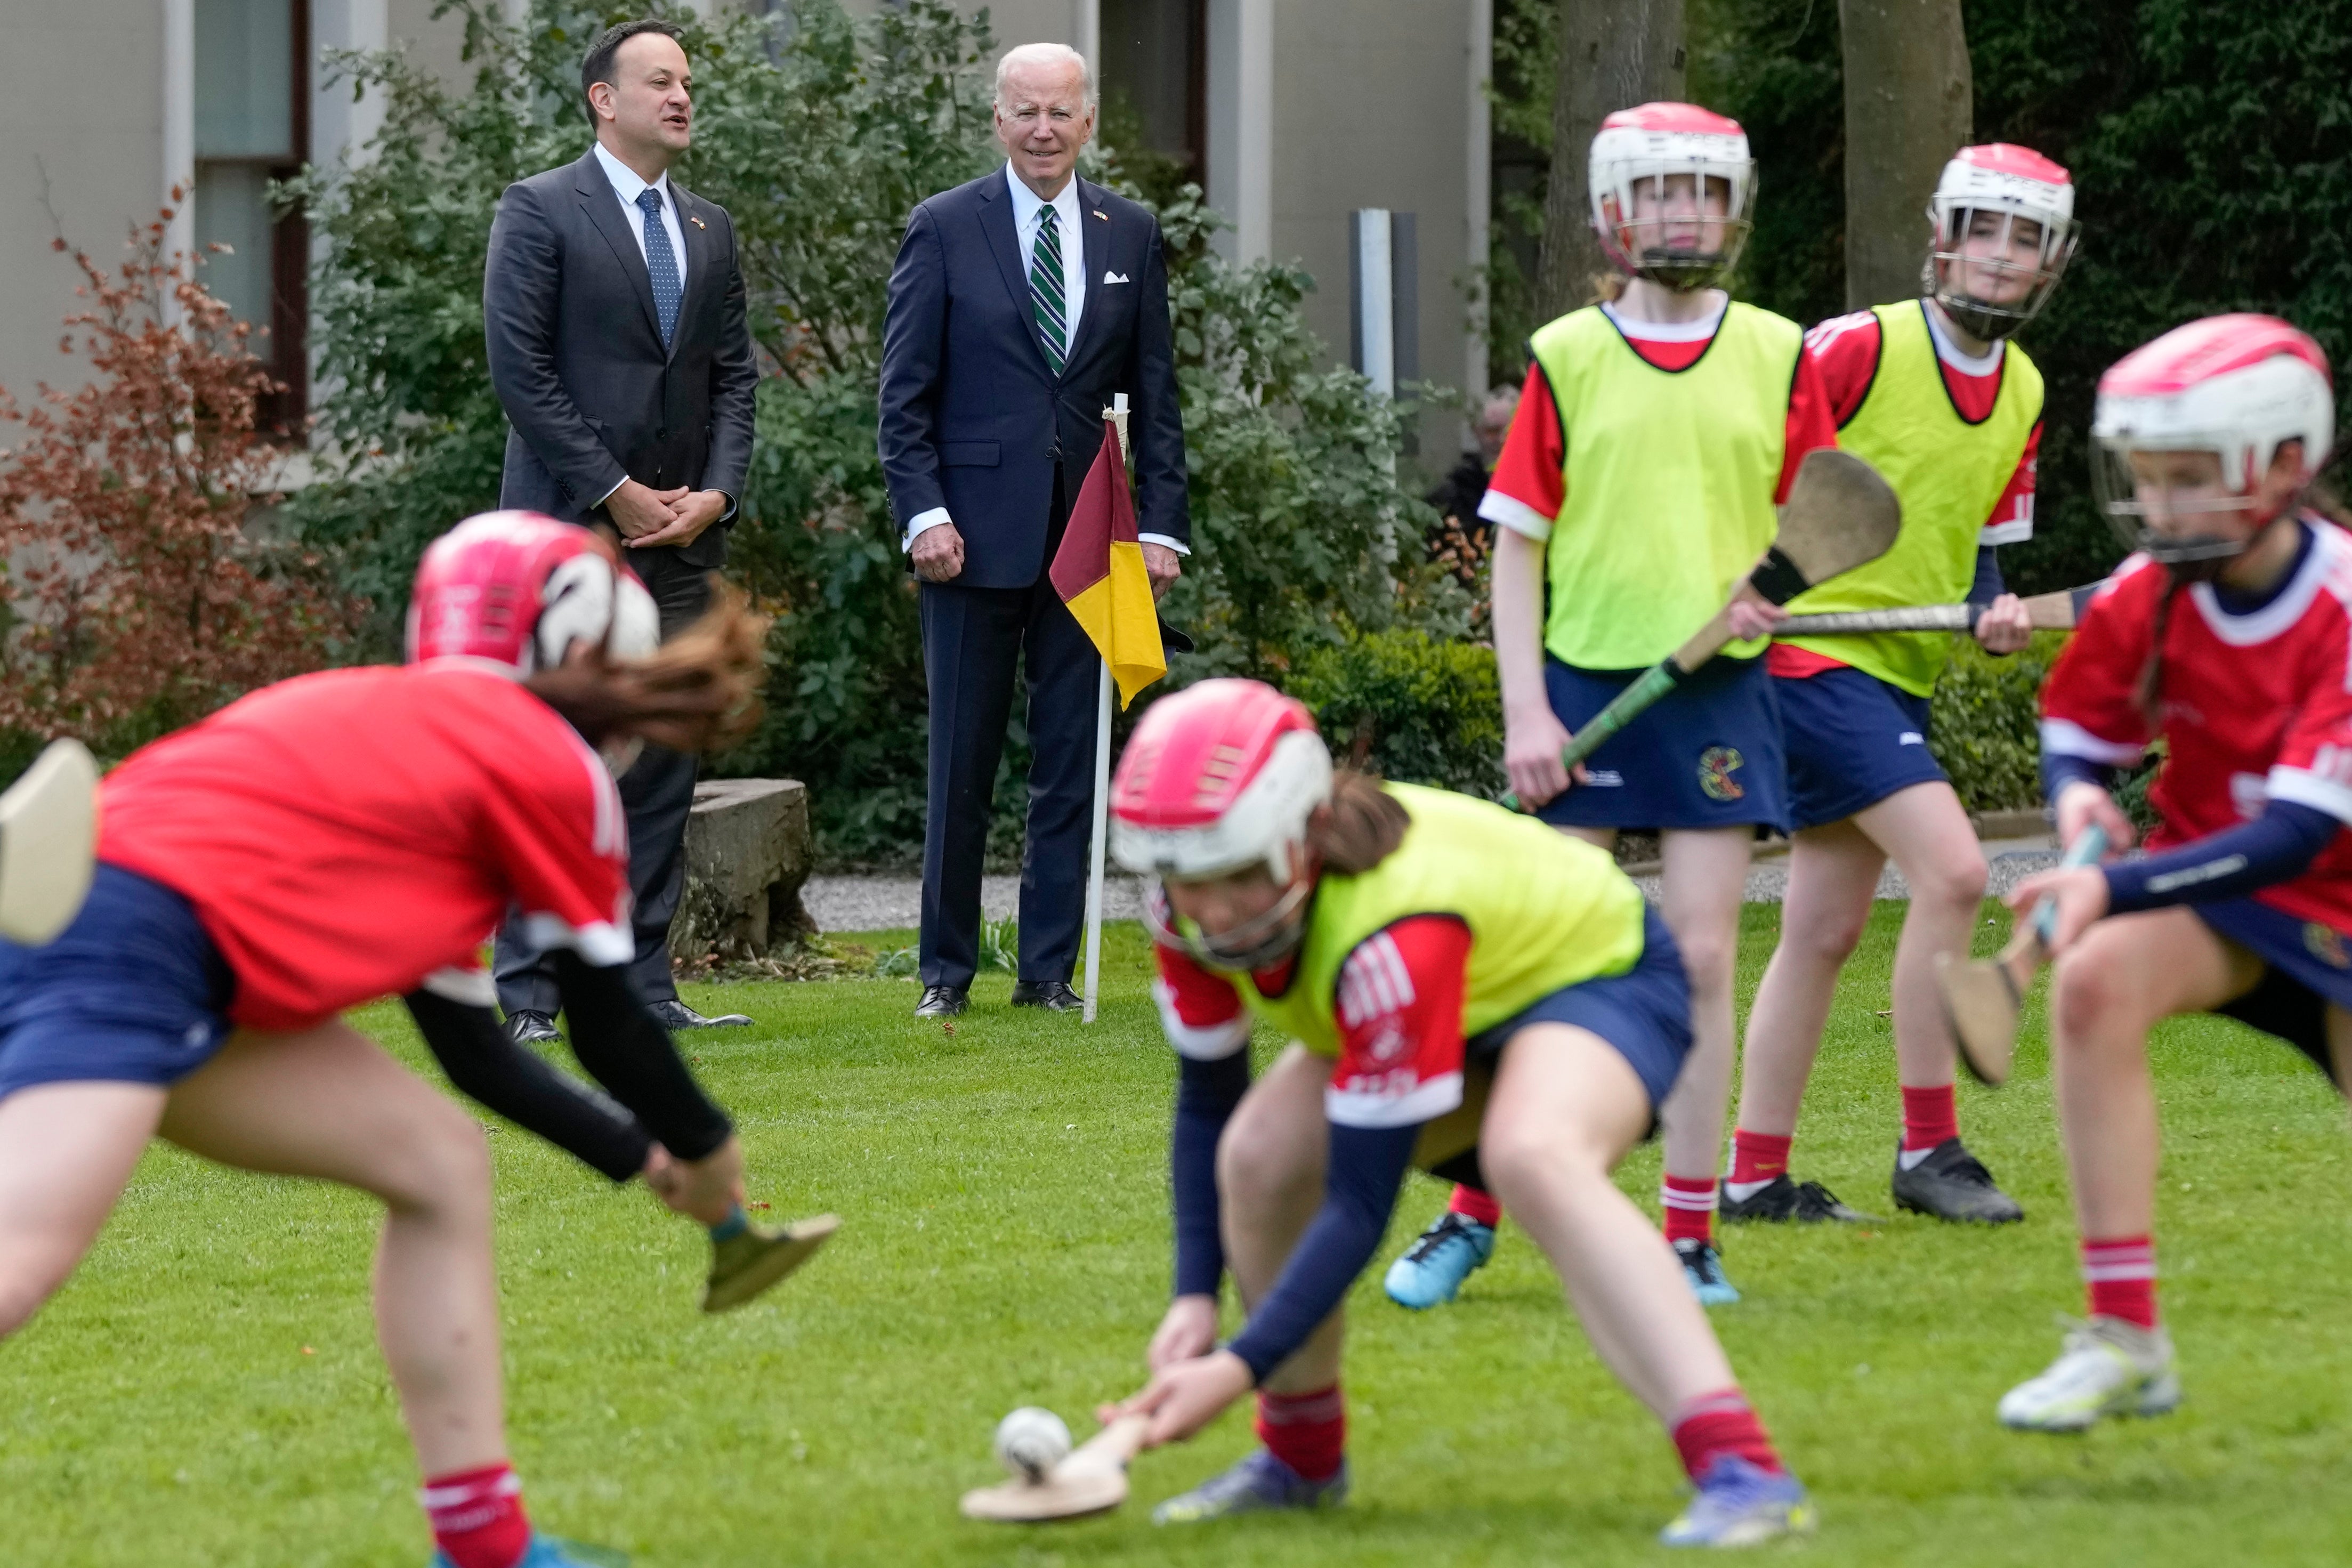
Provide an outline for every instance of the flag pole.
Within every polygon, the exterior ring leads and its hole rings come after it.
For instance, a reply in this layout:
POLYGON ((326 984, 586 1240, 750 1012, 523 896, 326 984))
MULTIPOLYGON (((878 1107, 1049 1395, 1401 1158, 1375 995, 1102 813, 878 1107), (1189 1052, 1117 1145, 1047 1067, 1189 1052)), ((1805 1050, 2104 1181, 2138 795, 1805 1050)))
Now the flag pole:
MULTIPOLYGON (((1091 813, 1090 867, 1086 902, 1085 965, 1082 1023, 1093 1024, 1097 1013, 1099 960, 1107 840, 1107 816, 1112 725, 1112 671, 1107 658, 1099 670, 1094 789, 1091 813)), ((1118 458, 1124 467, 1127 447, 1128 395, 1117 392, 1112 407, 1103 412, 1112 421, 1118 447, 1118 458)))

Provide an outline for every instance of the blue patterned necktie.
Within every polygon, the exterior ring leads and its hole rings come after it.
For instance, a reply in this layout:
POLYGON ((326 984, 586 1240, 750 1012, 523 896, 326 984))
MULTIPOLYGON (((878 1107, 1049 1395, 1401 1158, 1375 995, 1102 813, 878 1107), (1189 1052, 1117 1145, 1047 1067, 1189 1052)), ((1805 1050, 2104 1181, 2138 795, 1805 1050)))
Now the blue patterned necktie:
POLYGON ((1066 308, 1062 256, 1055 209, 1050 205, 1042 208, 1029 277, 1033 312, 1043 335, 1046 357, 1052 372, 1058 376, 1063 371, 1066 355, 1066 308))
POLYGON ((674 333, 682 294, 682 287, 677 259, 663 220, 661 196, 654 187, 646 187, 635 200, 644 214, 645 251, 663 343, 667 349, 674 333))

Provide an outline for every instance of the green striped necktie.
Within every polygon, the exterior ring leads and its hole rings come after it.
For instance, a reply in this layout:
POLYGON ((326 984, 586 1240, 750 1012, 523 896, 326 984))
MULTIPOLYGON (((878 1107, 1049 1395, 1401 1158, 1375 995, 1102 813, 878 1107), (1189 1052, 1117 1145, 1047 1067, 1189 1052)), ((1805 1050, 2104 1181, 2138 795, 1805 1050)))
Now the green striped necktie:
POLYGON ((1066 359, 1066 304, 1062 258, 1055 209, 1049 205, 1041 208, 1039 229, 1033 251, 1030 281, 1032 310, 1044 338, 1045 352, 1050 369, 1057 377, 1062 372, 1066 359))

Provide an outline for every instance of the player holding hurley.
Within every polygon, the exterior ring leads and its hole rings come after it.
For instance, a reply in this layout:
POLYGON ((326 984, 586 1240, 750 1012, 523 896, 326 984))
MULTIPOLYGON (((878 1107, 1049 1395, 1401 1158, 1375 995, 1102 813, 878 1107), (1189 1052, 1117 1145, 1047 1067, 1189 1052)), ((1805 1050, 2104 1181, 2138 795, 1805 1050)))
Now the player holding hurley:
POLYGON ((608 548, 582 529, 511 512, 475 520, 436 546, 420 583, 418 647, 455 636, 463 650, 404 668, 332 670, 269 687, 133 755, 104 781, 98 872, 82 910, 57 941, 37 949, 0 942, 0 1334, 17 1329, 74 1269, 153 1136, 237 1168, 333 1180, 381 1197, 388 1210, 375 1275, 378 1332, 423 1472, 438 1568, 569 1568, 586 1560, 530 1529, 505 1450, 488 1151, 475 1121, 340 1020, 342 1009, 389 994, 481 999, 480 943, 512 903, 557 947, 580 1050, 664 1143, 647 1172, 674 1208, 723 1220, 740 1204, 741 1152, 725 1116, 693 1084, 658 1023, 628 989, 626 829, 605 760, 644 740, 699 751, 747 722, 761 667, 761 623, 727 595, 698 626, 655 650, 651 606, 608 548))
MULTIPOLYGON (((1953 1221, 2009 1222, 2023 1214, 1960 1141, 1954 1089, 1956 1052, 1937 991, 1937 955, 1967 952, 1988 869, 1965 809, 1926 744, 1930 694, 1948 648, 1947 633, 1886 633, 1789 638, 1768 653, 1782 720, 1794 831, 1780 940, 1749 1011, 1731 1170, 1723 1185, 1722 1215, 1729 1220, 1862 1220, 1820 1184, 1787 1174, 1800 1106, 1842 969, 1865 928, 1881 868, 1892 858, 1911 891, 1893 969, 1892 1022, 1904 1116, 1891 1185, 1896 1206, 1953 1221)), ((2016 653, 2032 635, 2021 603, 2002 590, 1995 547, 2030 539, 2042 399, 2041 373, 2009 338, 2047 302, 2076 246, 2073 188, 2066 170, 2022 146, 1964 147, 1944 170, 1931 202, 1925 297, 1825 321, 1807 335, 1839 423, 1839 444, 1874 465, 1902 498, 1903 529, 1892 552, 1792 601, 1791 615, 1966 601, 1982 607, 1974 634, 1988 652, 2016 653)))
POLYGON ((2299 507, 2335 437, 2333 382, 2318 344, 2284 321, 2231 314, 2191 322, 2132 353, 2101 378, 2093 430, 2101 501, 2137 548, 2094 597, 2044 689, 2042 732, 2045 788, 2067 840, 2095 823, 2123 847, 2132 829, 2107 791, 2114 769, 2135 764, 2158 738, 2169 752, 2148 793, 2159 818, 2142 860, 2044 873, 2023 881, 2009 901, 2021 910, 2046 893, 2057 900, 2051 1011, 2053 1077, 2078 1218, 2089 1314, 2050 1368, 2001 1399, 1999 1417, 2011 1427, 2073 1432, 2107 1415, 2160 1415, 2179 1400, 2170 1342, 2158 1319, 2152 1225, 2160 1137, 2146 1049, 2148 1029, 2167 1016, 2204 1012, 2231 1016, 2302 1050, 2343 1089, 2352 1079, 2352 538, 2299 507))
POLYGON ((1147 1352, 1153 1378, 1117 1413, 1150 1415, 1148 1445, 1189 1437, 1255 1386, 1261 1450, 1154 1512, 1160 1523, 1336 1504, 1347 1492, 1339 1304, 1377 1247, 1410 1164, 1491 1183, 1557 1268, 1597 1350, 1628 1388, 1668 1426, 1698 1495, 1662 1538, 1672 1545, 1740 1545, 1811 1526, 1811 1507, 1748 1406, 1672 1250, 1610 1179, 1612 1167, 1649 1133, 1690 1049, 1689 987, 1671 935, 1604 851, 1471 797, 1338 774, 1304 707, 1254 681, 1210 680, 1159 702, 1139 724, 1112 786, 1113 848, 1125 866, 1164 879, 1151 896, 1162 1019, 1181 1061, 1171 1156, 1177 1255, 1175 1297, 1147 1352), (1217 1349, 1218 1292, 1228 1253, 1249 1317, 1242 1334, 1217 1349), (1285 1029, 1296 1043, 1253 1085, 1248 1048, 1254 1017, 1285 1029))
MULTIPOLYGON (((1733 646, 1601 747, 1573 782, 1559 759, 1571 732, 1722 608, 1775 538, 1776 513, 1807 451, 1837 444, 1828 400, 1795 323, 1731 299, 1721 288, 1749 230, 1755 169, 1738 122, 1688 104, 1654 103, 1609 115, 1590 151, 1593 225, 1622 278, 1604 280, 1602 302, 1567 314, 1535 333, 1532 367, 1480 516, 1496 524, 1492 602, 1511 787, 1547 824, 1606 847, 1621 828, 1661 829, 1664 915, 1690 973, 1695 1047, 1664 1117, 1664 1226, 1694 1290, 1709 1304, 1737 1300, 1713 1240, 1719 1152, 1735 1043, 1732 979, 1745 880, 1756 826, 1782 826, 1788 815, 1779 720, 1759 640, 1733 646)), ((1440 1304, 1491 1254, 1499 1211, 1490 1195, 1462 1186, 1448 1209, 1389 1270, 1388 1294, 1409 1308, 1440 1304)), ((1759 599, 1734 605, 1735 630, 1758 639, 1780 615, 1759 599)))

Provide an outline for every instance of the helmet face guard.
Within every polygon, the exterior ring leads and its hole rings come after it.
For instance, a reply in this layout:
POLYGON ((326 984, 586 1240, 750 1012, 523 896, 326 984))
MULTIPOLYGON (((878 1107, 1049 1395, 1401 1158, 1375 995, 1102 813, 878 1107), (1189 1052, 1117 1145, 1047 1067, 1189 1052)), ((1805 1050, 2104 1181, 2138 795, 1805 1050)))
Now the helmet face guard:
POLYGON ((1174 920, 1164 885, 1156 879, 1148 884, 1143 900, 1143 921, 1153 940, 1185 952, 1207 967, 1227 973, 1254 973, 1274 966, 1291 956, 1302 942, 1306 929, 1305 910, 1315 890, 1316 880, 1310 874, 1295 880, 1273 907, 1230 931, 1213 935, 1186 929, 1188 923, 1174 920))
POLYGON ((1736 121, 1687 103, 1654 103, 1608 115, 1591 147, 1588 183, 1592 225, 1604 253, 1621 271, 1684 293, 1717 285, 1734 269, 1751 229, 1756 172, 1744 132, 1736 121))
POLYGON ((1923 269, 1922 289, 1961 330, 1981 340, 1997 341, 2013 333, 2038 314, 2058 284, 2079 243, 2080 226, 2074 217, 2074 191, 2067 170, 2030 149, 2004 142, 1964 147, 1945 165, 1927 209, 1933 238, 1923 269), (2030 237, 2020 232, 2028 224, 2035 230, 2030 237))

